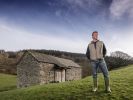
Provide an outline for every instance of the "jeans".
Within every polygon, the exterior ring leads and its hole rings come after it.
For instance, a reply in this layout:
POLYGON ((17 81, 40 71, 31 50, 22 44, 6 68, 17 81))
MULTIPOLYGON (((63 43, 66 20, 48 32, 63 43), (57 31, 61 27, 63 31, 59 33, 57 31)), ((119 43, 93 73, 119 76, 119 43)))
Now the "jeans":
POLYGON ((101 70, 103 74, 105 79, 109 79, 109 74, 108 69, 106 63, 104 59, 99 59, 101 60, 95 60, 91 61, 92 70, 92 74, 93 78, 97 78, 97 73, 99 67, 100 69, 101 70))

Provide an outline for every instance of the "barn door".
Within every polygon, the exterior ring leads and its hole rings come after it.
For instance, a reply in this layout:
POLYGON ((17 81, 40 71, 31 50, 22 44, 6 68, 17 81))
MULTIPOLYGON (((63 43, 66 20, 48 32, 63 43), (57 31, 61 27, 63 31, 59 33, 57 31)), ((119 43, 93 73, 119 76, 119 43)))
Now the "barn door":
POLYGON ((59 70, 57 70, 56 73, 55 81, 61 82, 61 71, 59 70))
POLYGON ((62 72, 62 82, 65 82, 65 69, 63 69, 62 72))

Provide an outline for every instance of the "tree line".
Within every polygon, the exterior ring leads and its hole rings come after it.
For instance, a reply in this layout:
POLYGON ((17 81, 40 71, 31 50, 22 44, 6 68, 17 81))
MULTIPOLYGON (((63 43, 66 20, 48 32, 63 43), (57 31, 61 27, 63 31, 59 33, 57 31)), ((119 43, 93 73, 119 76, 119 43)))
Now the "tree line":
MULTIPOLYGON (((40 49, 42 50, 29 49, 29 51, 33 51, 46 54, 54 56, 63 58, 72 60, 77 63, 82 67, 82 77, 87 77, 85 76, 91 75, 91 68, 90 61, 89 61, 84 53, 75 53, 63 51, 55 50, 50 50, 40 49)), ((0 57, 0 72, 4 71, 4 72, 12 74, 16 74, 16 67, 15 62, 17 62, 21 57, 26 50, 19 50, 21 51, 13 52, 11 51, 5 52, 7 54, 4 54, 4 52, 3 50, 0 57)), ((110 70, 118 68, 127 66, 128 65, 133 64, 133 57, 132 57, 129 55, 123 52, 119 51, 115 51, 110 54, 110 56, 105 56, 105 60, 107 64, 108 69, 110 70)))

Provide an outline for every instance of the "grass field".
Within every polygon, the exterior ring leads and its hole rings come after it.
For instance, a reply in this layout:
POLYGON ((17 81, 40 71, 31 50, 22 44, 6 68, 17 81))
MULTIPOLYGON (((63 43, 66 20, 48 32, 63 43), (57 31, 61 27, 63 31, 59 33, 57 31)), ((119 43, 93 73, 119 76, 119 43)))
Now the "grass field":
POLYGON ((15 89, 16 81, 16 76, 12 76, 8 75, 0 74, 0 100, 133 100, 133 65, 131 65, 124 68, 122 68, 118 70, 110 71, 111 87, 112 91, 111 95, 110 93, 105 93, 104 90, 104 83, 103 79, 102 74, 98 74, 99 80, 98 79, 99 84, 99 88, 98 92, 94 93, 90 90, 92 90, 92 77, 90 76, 80 80, 68 82, 60 83, 56 83, 44 85, 40 85, 29 87, 30 88, 15 89), (14 90, 11 90, 12 89, 14 90))
POLYGON ((4 91, 13 90, 11 89, 16 89, 16 76, 15 75, 11 75, 5 74, 0 73, 0 92, 4 91))

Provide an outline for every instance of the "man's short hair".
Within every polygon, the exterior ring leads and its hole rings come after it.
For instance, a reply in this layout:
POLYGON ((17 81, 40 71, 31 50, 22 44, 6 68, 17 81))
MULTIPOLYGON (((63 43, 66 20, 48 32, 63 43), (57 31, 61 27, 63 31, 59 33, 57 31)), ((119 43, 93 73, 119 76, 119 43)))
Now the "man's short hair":
POLYGON ((92 37, 94 33, 98 33, 98 31, 93 31, 92 33, 92 37))

